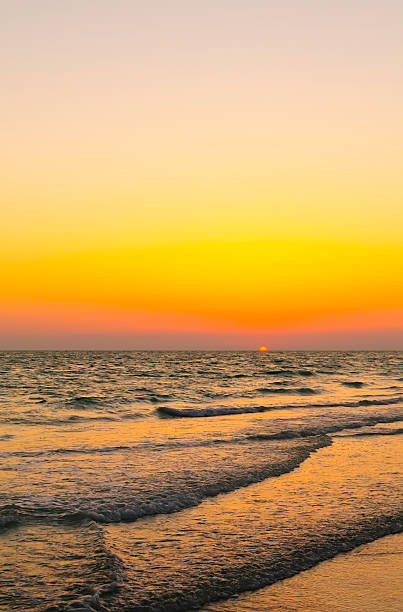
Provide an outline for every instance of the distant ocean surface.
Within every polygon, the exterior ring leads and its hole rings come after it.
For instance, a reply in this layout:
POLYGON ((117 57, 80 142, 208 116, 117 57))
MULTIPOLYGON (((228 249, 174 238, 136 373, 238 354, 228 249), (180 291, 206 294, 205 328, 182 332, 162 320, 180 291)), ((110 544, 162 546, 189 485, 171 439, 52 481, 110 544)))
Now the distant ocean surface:
MULTIPOLYGON (((224 606, 240 593, 260 589, 376 538, 402 530, 403 490, 401 472, 403 421, 403 352, 23 352, 0 352, 0 611, 178 611, 208 609, 260 609, 224 606)), ((293 611, 281 600, 277 607, 272 610, 293 611)))

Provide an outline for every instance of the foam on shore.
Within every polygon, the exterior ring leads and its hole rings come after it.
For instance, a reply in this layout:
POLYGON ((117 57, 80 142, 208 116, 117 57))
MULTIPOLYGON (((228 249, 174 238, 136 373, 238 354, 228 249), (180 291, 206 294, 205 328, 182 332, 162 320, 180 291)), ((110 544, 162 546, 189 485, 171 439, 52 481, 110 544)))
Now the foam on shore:
POLYGON ((396 487, 396 473, 400 459, 400 436, 380 436, 368 438, 338 438, 332 446, 321 449, 291 473, 203 502, 200 506, 169 517, 155 517, 127 526, 109 525, 104 528, 107 546, 124 561, 128 577, 127 588, 121 593, 117 608, 123 611, 137 609, 157 609, 165 612, 197 609, 211 601, 222 599, 250 590, 255 590, 292 576, 338 554, 389 534, 401 531, 403 527, 402 503, 403 492, 396 487))
POLYGON ((403 608, 403 534, 394 534, 359 547, 348 553, 339 555, 330 561, 326 561, 311 569, 285 580, 260 590, 242 595, 236 598, 204 607, 202 612, 260 612, 264 610, 287 612, 322 612, 326 610, 330 612, 367 612, 400 612, 403 608))

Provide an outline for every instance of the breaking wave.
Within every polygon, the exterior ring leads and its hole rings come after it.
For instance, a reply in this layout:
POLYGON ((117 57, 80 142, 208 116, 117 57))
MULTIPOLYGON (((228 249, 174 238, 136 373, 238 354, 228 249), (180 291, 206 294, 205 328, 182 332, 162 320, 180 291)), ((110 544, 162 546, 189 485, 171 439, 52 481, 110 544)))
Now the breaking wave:
POLYGON ((37 505, 10 504, 5 510, 4 526, 18 523, 37 522, 80 522, 84 520, 92 520, 99 523, 131 522, 143 517, 171 513, 200 504, 206 498, 229 492, 293 470, 313 452, 320 448, 331 444, 330 437, 318 435, 297 440, 285 442, 269 437, 267 439, 251 436, 243 442, 250 442, 248 447, 236 443, 229 449, 225 466, 220 470, 212 469, 207 457, 200 478, 196 470, 190 481, 188 472, 177 473, 161 482, 155 487, 152 481, 146 487, 133 481, 126 491, 111 490, 110 498, 96 497, 94 491, 89 498, 73 496, 62 503, 49 504, 44 502, 37 505), (230 460, 236 453, 244 462, 241 467, 230 460))
POLYGON ((353 432, 347 433, 342 433, 343 437, 359 437, 382 436, 391 436, 403 434, 403 427, 394 428, 382 429, 377 428, 373 430, 367 430, 351 433, 353 432))
POLYGON ((280 579, 372 538, 399 529, 398 449, 403 429, 402 355, 397 353, 273 353, 131 352, 95 352, 2 353, 0 393, 0 474, 1 484, 0 527, 6 551, 0 564, 7 574, 6 597, 17 598, 14 610, 69 610, 74 611, 185 610, 280 579), (23 576, 18 568, 36 554, 38 574, 23 576), (202 419, 190 421, 188 417, 221 417, 202 419), (32 594, 32 600, 24 600, 24 593, 32 594))
POLYGON ((319 562, 383 536, 401 531, 403 524, 401 495, 398 489, 390 490, 395 478, 397 442, 378 439, 370 444, 363 440, 339 440, 329 449, 322 449, 296 470, 281 477, 230 494, 217 500, 206 500, 201 506, 171 517, 158 517, 139 528, 134 525, 110 525, 105 528, 106 540, 125 563, 128 579, 126 595, 128 609, 186 610, 199 609, 207 603, 266 586, 314 566, 319 562), (363 468, 369 449, 371 456, 363 468))
POLYGON ((161 406, 157 409, 161 414, 177 417, 190 417, 194 418, 201 417, 209 417, 240 414, 264 412, 272 410, 287 409, 319 408, 354 407, 385 405, 391 405, 403 402, 403 397, 398 397, 378 398, 364 399, 353 402, 321 403, 309 404, 291 404, 278 406, 274 405, 270 406, 244 406, 240 407, 230 406, 225 406, 198 408, 176 408, 168 406, 161 406))

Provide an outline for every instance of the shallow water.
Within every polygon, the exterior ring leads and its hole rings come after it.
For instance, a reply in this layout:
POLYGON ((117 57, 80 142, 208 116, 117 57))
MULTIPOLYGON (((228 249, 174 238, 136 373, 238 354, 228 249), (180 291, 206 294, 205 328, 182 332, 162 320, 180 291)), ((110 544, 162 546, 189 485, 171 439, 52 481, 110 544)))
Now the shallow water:
POLYGON ((243 590, 250 590, 289 576, 322 560, 386 533, 401 529, 403 492, 395 488, 396 472, 402 447, 397 437, 392 440, 379 436, 376 441, 353 438, 339 439, 331 446, 323 448, 292 472, 217 498, 206 500, 198 507, 170 517, 154 517, 137 524, 108 526, 105 530, 107 546, 122 558, 128 571, 130 590, 128 597, 133 608, 140 606, 182 610, 198 607, 213 598, 223 598, 243 590))
POLYGON ((331 560, 320 564, 314 568, 260 590, 242 595, 232 600, 207 606, 203 610, 213 612, 260 612, 264 610, 276 610, 280 612, 322 612, 326 610, 330 612, 381 612, 401 612, 403 597, 403 534, 397 534, 383 538, 357 548, 350 553, 342 554, 331 560))
POLYGON ((0 596, 0 610, 67 610, 77 598, 76 609, 122 610, 127 609, 184 610, 249 589, 257 588, 305 568, 308 553, 308 566, 343 550, 398 529, 401 508, 400 453, 403 424, 403 354, 395 352, 340 353, 168 352, 0 352, 0 505, 1 544, 8 551, 3 572, 6 577, 0 596))

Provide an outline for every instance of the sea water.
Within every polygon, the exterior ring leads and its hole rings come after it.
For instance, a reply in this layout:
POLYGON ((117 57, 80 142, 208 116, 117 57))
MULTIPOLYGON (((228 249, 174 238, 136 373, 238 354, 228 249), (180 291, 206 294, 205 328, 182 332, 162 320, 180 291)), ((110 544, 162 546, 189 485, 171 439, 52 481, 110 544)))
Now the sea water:
POLYGON ((403 353, 395 352, 88 352, 0 352, 0 527, 0 607, 1 611, 122 610, 192 610, 270 585, 361 544, 402 529, 401 445, 403 429, 403 353))

